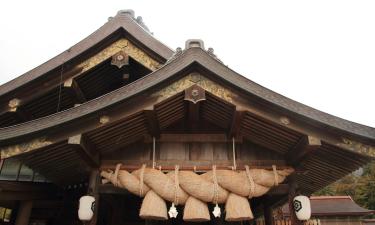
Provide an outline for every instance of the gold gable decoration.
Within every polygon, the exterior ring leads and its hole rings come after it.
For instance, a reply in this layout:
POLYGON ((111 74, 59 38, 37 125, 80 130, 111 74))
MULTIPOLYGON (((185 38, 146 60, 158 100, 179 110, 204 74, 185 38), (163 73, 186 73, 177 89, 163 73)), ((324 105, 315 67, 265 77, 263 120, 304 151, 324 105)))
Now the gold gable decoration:
POLYGON ((46 140, 45 136, 40 138, 34 139, 28 142, 18 144, 5 147, 0 149, 1 153, 1 159, 3 159, 18 155, 24 153, 43 147, 50 145, 53 142, 46 140))
POLYGON ((94 67, 118 53, 122 51, 127 54, 141 64, 152 71, 156 70, 162 65, 156 61, 149 56, 144 52, 133 44, 128 40, 124 38, 118 40, 98 53, 81 63, 76 67, 84 69, 79 73, 83 73, 89 70, 94 67))
POLYGON ((236 95, 228 89, 216 83, 202 75, 198 73, 192 73, 190 74, 160 90, 157 93, 153 94, 161 99, 159 100, 163 100, 173 96, 189 88, 194 85, 197 85, 202 88, 206 91, 228 102, 233 103, 233 99, 236 95))

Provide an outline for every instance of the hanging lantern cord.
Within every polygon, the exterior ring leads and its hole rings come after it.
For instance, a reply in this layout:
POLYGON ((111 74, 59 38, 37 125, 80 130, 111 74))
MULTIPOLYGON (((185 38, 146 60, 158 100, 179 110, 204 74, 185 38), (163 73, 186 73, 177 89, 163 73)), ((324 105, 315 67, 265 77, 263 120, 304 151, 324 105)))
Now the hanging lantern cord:
POLYGON ((237 167, 236 162, 236 158, 235 143, 235 139, 233 136, 232 140, 232 144, 233 156, 233 170, 236 170, 237 167))
POLYGON ((152 168, 154 169, 156 165, 155 158, 155 156, 156 152, 155 154, 156 150, 155 151, 156 147, 156 144, 155 137, 153 137, 153 145, 152 160, 152 168))

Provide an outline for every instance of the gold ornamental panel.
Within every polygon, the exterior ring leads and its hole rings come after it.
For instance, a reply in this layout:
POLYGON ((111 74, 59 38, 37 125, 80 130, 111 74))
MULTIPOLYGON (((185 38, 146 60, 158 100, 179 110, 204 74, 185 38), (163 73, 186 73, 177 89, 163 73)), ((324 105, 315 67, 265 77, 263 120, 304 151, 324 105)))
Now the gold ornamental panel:
POLYGON ((160 90, 153 95, 159 98, 159 101, 166 99, 175 95, 196 84, 200 87, 214 95, 228 102, 233 103, 233 99, 234 95, 230 90, 201 75, 197 73, 192 73, 179 80, 160 90))
POLYGON ((127 54, 135 60, 144 66, 152 71, 156 70, 162 65, 156 61, 149 56, 144 52, 133 44, 128 40, 124 38, 118 40, 107 47, 103 50, 86 60, 81 63, 76 67, 83 68, 80 74, 91 69, 121 51, 125 52, 127 54))
POLYGON ((41 137, 43 138, 38 138, 30 141, 28 142, 22 143, 15 145, 8 146, 6 147, 0 148, 1 155, 1 159, 7 158, 18 155, 24 153, 52 144, 52 142, 51 141, 47 141, 45 137, 41 137))

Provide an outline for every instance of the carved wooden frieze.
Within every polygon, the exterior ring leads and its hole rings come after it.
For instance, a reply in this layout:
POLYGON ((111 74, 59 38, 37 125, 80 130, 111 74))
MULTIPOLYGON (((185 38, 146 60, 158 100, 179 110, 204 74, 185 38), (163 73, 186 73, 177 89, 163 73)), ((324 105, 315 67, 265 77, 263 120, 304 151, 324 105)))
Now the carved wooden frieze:
POLYGON ((185 90, 185 96, 184 100, 189 101, 195 104, 200 101, 206 100, 205 91, 204 89, 199 86, 195 84, 194 85, 186 89, 185 90))
POLYGON ((222 86, 198 73, 192 73, 162 89, 153 95, 154 96, 158 97, 160 101, 182 92, 194 85, 198 86, 204 90, 228 102, 232 103, 235 96, 235 94, 228 89, 222 86))
POLYGON ((342 143, 338 143, 337 145, 341 147, 348 148, 352 150, 361 154, 367 155, 371 157, 375 157, 375 147, 363 144, 364 143, 357 142, 346 138, 342 138, 342 143))
POLYGON ((1 159, 8 158, 14 156, 31 151, 35 149, 36 149, 52 144, 52 142, 45 139, 47 138, 43 137, 41 138, 39 138, 31 140, 31 141, 18 144, 4 147, 0 148, 1 155, 1 159))
POLYGON ((156 61, 149 56, 144 52, 133 44, 127 39, 123 38, 113 43, 101 51, 83 62, 76 67, 83 68, 80 73, 87 71, 106 60, 115 55, 121 52, 126 54, 131 57, 144 66, 152 71, 156 70, 162 65, 156 61))

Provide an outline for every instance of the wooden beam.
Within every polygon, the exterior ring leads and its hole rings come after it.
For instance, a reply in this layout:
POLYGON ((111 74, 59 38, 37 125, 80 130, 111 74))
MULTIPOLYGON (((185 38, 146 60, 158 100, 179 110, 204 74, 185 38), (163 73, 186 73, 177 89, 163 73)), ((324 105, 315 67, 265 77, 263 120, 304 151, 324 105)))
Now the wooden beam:
POLYGON ((155 111, 153 110, 144 110, 144 114, 146 119, 149 133, 152 137, 159 138, 160 136, 160 128, 158 119, 155 111))
POLYGON ((276 186, 271 188, 267 193, 266 195, 270 196, 279 195, 287 195, 289 190, 289 188, 288 184, 280 184, 276 186))
POLYGON ((83 161, 87 163, 87 165, 93 168, 98 168, 100 164, 100 160, 98 151, 97 150, 96 151, 94 146, 87 137, 85 137, 81 134, 79 134, 68 138, 68 144, 72 145, 73 149, 74 147, 76 151, 79 154, 83 161))
POLYGON ((68 93, 70 95, 79 103, 82 103, 87 101, 87 100, 84 94, 79 86, 79 85, 74 78, 71 78, 65 81, 63 86, 64 88, 68 93))
POLYGON ((89 225, 95 225, 97 224, 99 208, 99 199, 100 201, 99 194, 99 190, 100 178, 99 171, 95 169, 91 171, 89 182, 88 193, 89 194, 95 197, 95 202, 94 215, 93 217, 88 224, 89 225))
POLYGON ((57 193, 49 192, 27 192, 7 191, 0 191, 0 201, 21 201, 28 200, 47 199, 54 199, 58 198, 58 197, 57 193))
POLYGON ((274 223, 273 212, 273 208, 268 204, 267 204, 269 201, 267 197, 266 198, 265 202, 264 200, 263 208, 263 212, 265 221, 265 225, 273 225, 274 223))
POLYGON ((296 176, 297 175, 293 174, 288 177, 289 190, 288 197, 288 201, 290 216, 291 225, 301 225, 303 224, 302 221, 298 220, 298 219, 295 213, 293 201, 295 196, 297 195, 297 191, 298 185, 296 180, 296 176))
MULTIPOLYGON (((99 187, 99 193, 102 194, 108 194, 123 195, 127 195, 132 194, 127 190, 122 188, 116 187, 110 184, 100 184, 99 187)), ((289 188, 288 184, 279 184, 279 185, 274 187, 270 189, 270 191, 266 193, 266 196, 270 196, 283 195, 287 195, 289 190, 289 188)))
MULTIPOLYGON (((175 171, 175 165, 180 165, 180 170, 184 170, 200 172, 204 172, 212 170, 212 166, 213 164, 212 160, 196 160, 192 161, 180 160, 158 160, 156 164, 160 165, 163 171, 175 171)), ((133 171, 138 169, 144 164, 151 167, 152 165, 152 160, 102 160, 100 170, 115 170, 117 163, 122 163, 121 169, 129 171, 133 171)), ((272 165, 276 165, 278 169, 291 169, 286 164, 284 160, 257 160, 245 161, 237 160, 237 171, 245 170, 245 165, 249 165, 250 168, 258 168, 272 170, 272 165)), ((215 164, 217 167, 217 169, 232 169, 233 164, 233 160, 215 160, 215 164)), ((283 187, 285 190, 285 187, 280 184, 280 190, 274 190, 275 194, 282 192, 283 187)))
POLYGON ((286 158, 289 164, 294 166, 295 165, 296 165, 305 157, 310 153, 315 150, 321 147, 321 140, 312 136, 303 136, 299 141, 287 154, 286 158))
POLYGON ((240 133, 241 124, 245 114, 245 111, 234 111, 232 119, 232 121, 229 132, 228 133, 228 138, 237 137, 241 134, 240 133))
MULTIPOLYGON (((178 143, 185 142, 205 143, 209 142, 220 143, 227 143, 232 142, 232 139, 227 137, 227 135, 223 133, 224 134, 214 134, 210 133, 200 134, 180 133, 182 134, 160 134, 160 136, 156 141, 161 143, 164 142, 180 142, 178 143)), ((145 137, 144 141, 148 143, 152 142, 152 138, 145 137)), ((236 139, 237 144, 238 143, 242 143, 242 139, 236 139)))
POLYGON ((99 187, 99 193, 102 194, 106 194, 123 195, 130 195, 131 193, 127 190, 123 188, 115 187, 114 185, 110 184, 100 184, 99 187))
POLYGON ((24 201, 20 202, 20 205, 18 209, 17 216, 15 223, 15 225, 28 225, 33 206, 33 202, 29 200, 30 201, 24 201))
POLYGON ((189 101, 188 104, 187 126, 190 130, 194 130, 198 129, 199 125, 200 115, 200 104, 199 102, 195 103, 189 101))

